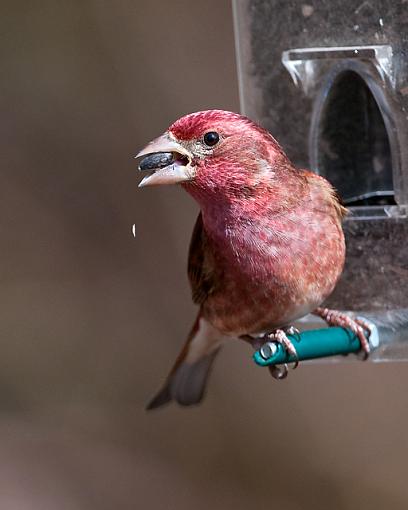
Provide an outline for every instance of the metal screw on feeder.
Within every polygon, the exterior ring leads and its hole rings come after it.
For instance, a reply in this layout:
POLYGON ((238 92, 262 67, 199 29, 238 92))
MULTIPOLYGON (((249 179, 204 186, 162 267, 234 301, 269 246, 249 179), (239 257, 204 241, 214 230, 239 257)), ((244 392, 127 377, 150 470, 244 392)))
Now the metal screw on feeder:
POLYGON ((274 355, 277 351, 277 346, 275 342, 267 342, 260 348, 259 352, 263 359, 267 360, 274 355))

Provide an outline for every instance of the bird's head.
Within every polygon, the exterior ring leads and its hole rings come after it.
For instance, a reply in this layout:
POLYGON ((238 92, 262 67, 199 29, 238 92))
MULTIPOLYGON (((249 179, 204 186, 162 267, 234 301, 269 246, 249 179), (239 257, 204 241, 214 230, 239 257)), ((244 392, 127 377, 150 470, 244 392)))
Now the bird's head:
POLYGON ((209 110, 186 115, 171 125, 165 133, 148 144, 136 157, 143 157, 139 165, 139 170, 149 172, 138 186, 181 183, 197 200, 209 198, 213 200, 218 197, 222 200, 256 195, 256 190, 268 186, 278 186, 283 173, 293 168, 282 149, 268 132, 247 118, 235 113, 219 110, 209 110))

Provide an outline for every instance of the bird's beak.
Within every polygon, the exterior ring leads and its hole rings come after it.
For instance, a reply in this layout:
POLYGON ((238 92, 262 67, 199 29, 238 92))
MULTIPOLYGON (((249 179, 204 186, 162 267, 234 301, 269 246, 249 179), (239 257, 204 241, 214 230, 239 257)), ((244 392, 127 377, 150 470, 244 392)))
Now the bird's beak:
POLYGON ((146 147, 137 154, 135 158, 146 156, 139 162, 139 170, 149 172, 140 183, 139 187, 154 185, 169 184, 174 184, 191 180, 195 177, 195 170, 192 164, 193 157, 190 152, 173 138, 170 133, 167 132, 149 143, 146 147))

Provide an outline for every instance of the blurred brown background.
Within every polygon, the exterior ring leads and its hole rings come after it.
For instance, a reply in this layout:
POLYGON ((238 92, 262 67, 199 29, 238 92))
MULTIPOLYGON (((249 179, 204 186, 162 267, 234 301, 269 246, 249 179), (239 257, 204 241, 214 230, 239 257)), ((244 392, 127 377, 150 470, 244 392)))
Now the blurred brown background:
POLYGON ((143 406, 157 389, 180 348, 194 316, 185 272, 188 242, 197 210, 189 197, 177 188, 139 190, 134 153, 182 114, 211 107, 239 110, 230 2, 148 1, 45 1, 35 2, 2 1, 0 89, 2 183, 1 187, 0 436, 0 509, 193 509, 255 508, 306 509, 405 508, 408 502, 407 469, 407 365, 354 364, 302 366, 284 382, 273 381, 266 370, 255 368, 246 345, 228 345, 215 368, 206 401, 201 407, 187 410, 172 406, 147 415, 143 406), (136 222, 136 239, 130 232, 136 222))

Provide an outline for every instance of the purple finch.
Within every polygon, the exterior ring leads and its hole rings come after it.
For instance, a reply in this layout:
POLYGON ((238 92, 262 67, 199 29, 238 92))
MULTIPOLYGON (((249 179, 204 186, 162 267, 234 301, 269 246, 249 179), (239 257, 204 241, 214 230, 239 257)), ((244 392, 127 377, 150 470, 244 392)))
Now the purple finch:
POLYGON ((148 405, 149 410, 174 400, 183 405, 197 404, 202 399, 211 366, 224 341, 229 338, 253 339, 271 331, 289 350, 294 350, 284 332, 293 321, 313 311, 333 324, 349 326, 359 335, 364 351, 369 351, 362 327, 341 314, 318 307, 332 291, 342 271, 345 257, 345 245, 341 222, 346 211, 341 204, 336 193, 327 180, 309 171, 295 168, 271 134, 247 118, 235 113, 217 110, 192 113, 178 120, 161 136, 150 143, 136 157, 144 156, 139 169, 150 171, 139 185, 179 184, 197 201, 201 210, 193 232, 189 254, 188 271, 193 300, 199 307, 198 315, 185 344, 162 389, 148 405))

